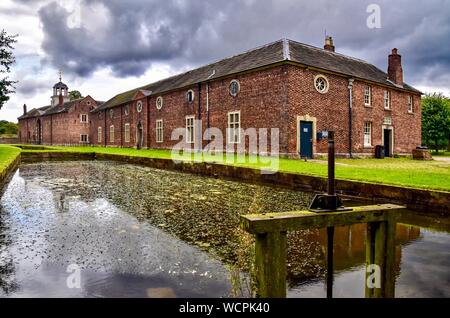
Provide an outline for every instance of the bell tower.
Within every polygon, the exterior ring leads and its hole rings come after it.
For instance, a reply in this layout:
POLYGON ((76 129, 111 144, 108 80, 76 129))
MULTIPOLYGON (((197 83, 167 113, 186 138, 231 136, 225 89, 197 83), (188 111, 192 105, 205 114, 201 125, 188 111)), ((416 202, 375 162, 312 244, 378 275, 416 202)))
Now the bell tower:
POLYGON ((70 99, 68 93, 68 86, 62 82, 62 73, 60 70, 59 75, 59 82, 54 85, 53 88, 53 94, 51 98, 51 106, 62 106, 63 104, 71 100, 70 99))

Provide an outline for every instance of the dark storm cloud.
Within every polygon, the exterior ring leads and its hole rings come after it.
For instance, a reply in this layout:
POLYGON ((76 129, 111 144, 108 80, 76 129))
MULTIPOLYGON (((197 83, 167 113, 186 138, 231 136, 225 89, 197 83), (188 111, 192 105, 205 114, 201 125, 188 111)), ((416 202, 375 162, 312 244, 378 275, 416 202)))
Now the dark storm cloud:
POLYGON ((40 9, 39 13, 45 35, 43 46, 49 60, 54 66, 63 68, 80 76, 87 76, 100 67, 110 67, 117 76, 142 75, 154 62, 165 62, 177 68, 202 64, 285 37, 318 46, 323 46, 324 31, 334 36, 337 50, 367 60, 385 70, 388 54, 393 47, 397 47, 403 56, 406 80, 413 84, 443 87, 450 86, 450 48, 450 15, 447 2, 443 0, 433 0, 421 3, 403 0, 397 1, 345 1, 253 0, 203 1, 174 0, 158 1, 86 0, 81 3, 88 9, 96 5, 105 5, 109 23, 101 27, 95 32, 84 25, 90 25, 83 19, 94 18, 82 13, 81 28, 69 28, 66 23, 68 12, 56 3, 50 3, 40 9), (382 29, 369 29, 366 24, 368 14, 365 9, 371 2, 381 6, 382 29))

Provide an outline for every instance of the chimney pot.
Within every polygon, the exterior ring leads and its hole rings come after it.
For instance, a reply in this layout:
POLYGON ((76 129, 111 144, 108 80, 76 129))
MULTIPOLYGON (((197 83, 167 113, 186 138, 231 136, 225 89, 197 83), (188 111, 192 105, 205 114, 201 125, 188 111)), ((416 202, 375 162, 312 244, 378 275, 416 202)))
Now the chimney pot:
POLYGON ((324 49, 332 52, 335 52, 335 47, 333 42, 333 38, 330 36, 326 36, 325 41, 324 49))
POLYGON ((396 48, 392 49, 392 54, 389 55, 388 64, 388 79, 398 85, 403 86, 404 82, 403 81, 403 75, 402 64, 401 55, 398 54, 398 50, 399 49, 396 48))

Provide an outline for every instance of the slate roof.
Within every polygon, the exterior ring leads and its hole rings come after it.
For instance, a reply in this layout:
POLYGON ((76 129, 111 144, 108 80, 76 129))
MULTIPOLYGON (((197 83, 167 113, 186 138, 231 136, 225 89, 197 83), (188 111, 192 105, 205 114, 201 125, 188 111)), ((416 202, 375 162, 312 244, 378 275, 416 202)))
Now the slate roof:
MULTIPOLYGON (((23 119, 32 118, 40 116, 44 116, 57 114, 67 112, 73 105, 82 100, 86 98, 84 97, 79 99, 78 99, 64 103, 64 105, 60 106, 59 105, 53 106, 47 106, 36 109, 33 109, 28 112, 24 115, 23 115, 17 119, 23 119)), ((97 105, 101 105, 105 102, 101 101, 96 101, 97 105)))
POLYGON ((408 90, 417 93, 421 92, 406 84, 402 88, 389 81, 387 73, 383 71, 371 64, 362 60, 287 39, 283 39, 229 58, 224 59, 219 61, 160 81, 137 88, 117 95, 92 111, 94 112, 115 107, 132 101, 135 95, 139 90, 150 92, 155 95, 193 85, 197 83, 216 79, 234 74, 267 66, 285 61, 299 64, 333 72, 348 76, 370 81, 397 88, 408 90))
POLYGON ((52 107, 50 106, 45 106, 37 109, 35 108, 29 111, 25 114, 19 117, 18 119, 24 119, 36 117, 41 116, 50 108, 52 107))

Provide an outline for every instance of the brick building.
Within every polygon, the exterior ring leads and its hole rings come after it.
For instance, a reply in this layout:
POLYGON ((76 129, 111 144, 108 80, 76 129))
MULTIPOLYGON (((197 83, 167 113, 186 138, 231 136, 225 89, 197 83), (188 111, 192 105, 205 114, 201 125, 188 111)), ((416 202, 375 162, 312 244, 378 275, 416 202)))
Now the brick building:
POLYGON ((51 105, 27 111, 27 106, 24 104, 24 112, 22 116, 18 118, 19 122, 19 142, 24 143, 50 145, 88 145, 90 142, 90 112, 97 107, 99 103, 89 96, 79 99, 71 101, 69 99, 67 85, 61 82, 54 85, 51 100, 51 105))
MULTIPOLYGON (((238 130, 279 128, 279 153, 293 156, 312 157, 326 152, 326 141, 318 140, 318 131, 335 130, 337 151, 341 155, 373 155, 375 145, 384 145, 387 156, 397 153, 408 153, 421 144, 421 92, 404 83, 401 57, 395 48, 389 56, 389 67, 387 73, 364 61, 343 55, 335 52, 332 39, 327 37, 324 49, 284 39, 167 79, 119 94, 91 111, 89 144, 104 146, 155 148, 169 149, 180 142, 171 138, 172 132, 178 128, 185 128, 185 137, 190 144, 202 140, 207 128, 219 128, 224 137, 224 150, 227 144, 247 144, 248 140, 238 130), (201 122, 201 127, 195 126, 194 122, 201 122)), ((33 111, 48 113, 48 110, 37 109, 33 111)), ((200 141, 200 146, 205 146, 208 141, 200 141)))

